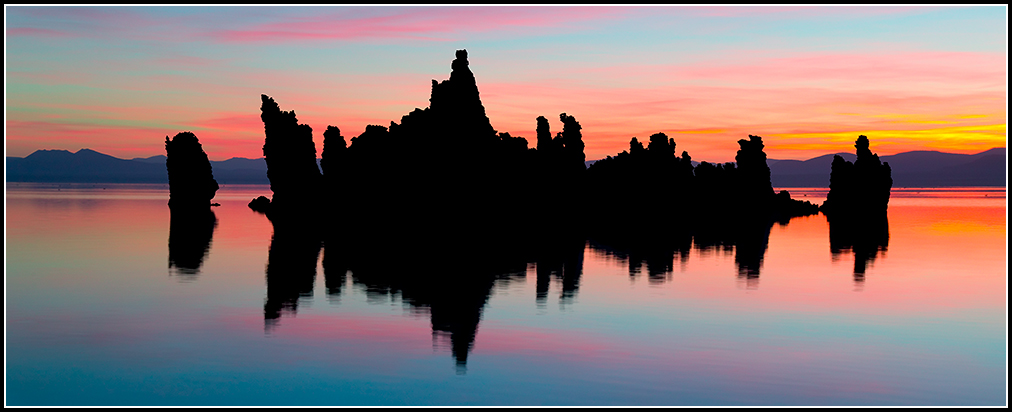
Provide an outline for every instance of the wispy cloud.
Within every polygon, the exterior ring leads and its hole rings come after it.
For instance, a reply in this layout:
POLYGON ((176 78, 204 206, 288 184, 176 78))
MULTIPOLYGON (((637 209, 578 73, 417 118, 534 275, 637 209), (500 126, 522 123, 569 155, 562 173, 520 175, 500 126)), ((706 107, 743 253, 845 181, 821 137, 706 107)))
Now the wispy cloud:
POLYGON ((8 37, 28 36, 47 37, 67 37, 72 36, 72 34, 64 31, 41 28, 25 27, 14 27, 7 29, 6 33, 8 37))
POLYGON ((209 36, 217 41, 228 42, 280 42, 314 40, 406 39, 417 39, 446 41, 458 39, 461 32, 488 32, 513 27, 519 28, 540 29, 559 26, 570 22, 613 17, 622 10, 606 8, 532 7, 472 7, 466 8, 448 7, 444 8, 420 7, 414 8, 385 10, 383 15, 373 16, 355 15, 344 10, 331 11, 327 10, 319 14, 286 17, 285 21, 252 25, 247 27, 209 32, 209 36))

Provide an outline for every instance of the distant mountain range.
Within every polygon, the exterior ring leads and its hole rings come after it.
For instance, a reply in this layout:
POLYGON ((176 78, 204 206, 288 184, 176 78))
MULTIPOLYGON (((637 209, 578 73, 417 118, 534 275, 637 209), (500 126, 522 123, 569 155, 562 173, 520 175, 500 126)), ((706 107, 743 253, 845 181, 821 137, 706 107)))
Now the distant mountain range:
MULTIPOLYGON (((64 150, 39 150, 26 157, 6 157, 6 182, 95 183, 168 183, 164 154, 145 158, 122 159, 87 149, 82 149, 75 153, 64 150)), ((881 160, 890 164, 895 187, 1006 186, 1006 148, 994 148, 977 154, 970 155, 925 151, 912 151, 889 156, 880 156, 881 160)), ((803 161, 768 159, 773 187, 828 187, 833 153, 803 161)), ((210 161, 214 175, 219 184, 268 184, 265 159, 232 158, 224 161, 210 161)), ((849 153, 838 153, 847 160, 854 161, 857 155, 849 153)), ((587 161, 588 166, 595 161, 587 161)))
MULTIPOLYGON (((986 151, 972 155, 945 153, 934 151, 914 151, 885 156, 880 156, 880 160, 888 163, 891 168, 894 187, 941 187, 964 186, 1006 186, 1006 148, 993 148, 986 151)), ((835 154, 829 154, 803 161, 767 159, 771 170, 771 179, 774 187, 828 187, 832 161, 835 154)), ((851 153, 837 153, 845 159, 852 162, 856 159, 856 155, 851 153)))
MULTIPOLYGON (((6 157, 6 182, 97 183, 168 183, 166 164, 166 156, 160 155, 146 158, 122 159, 87 149, 82 149, 75 153, 64 150, 39 150, 24 158, 14 157, 6 157)), ((268 184, 266 162, 262 159, 232 158, 224 161, 211 161, 212 173, 219 184, 268 184)))

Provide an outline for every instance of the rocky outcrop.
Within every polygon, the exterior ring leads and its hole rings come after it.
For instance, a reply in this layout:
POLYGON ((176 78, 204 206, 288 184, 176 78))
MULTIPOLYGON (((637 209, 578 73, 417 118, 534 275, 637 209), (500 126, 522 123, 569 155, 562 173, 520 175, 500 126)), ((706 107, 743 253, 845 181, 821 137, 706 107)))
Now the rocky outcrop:
POLYGON ((742 139, 738 141, 740 148, 737 152, 735 159, 738 173, 740 200, 754 208, 769 209, 770 205, 773 200, 774 192, 770 178, 770 169, 767 164, 767 157, 764 151, 764 146, 761 136, 750 135, 748 140, 742 139))
POLYGON ((838 155, 834 157, 830 177, 830 190, 820 210, 831 220, 835 217, 846 218, 859 218, 886 214, 892 184, 891 169, 888 163, 882 163, 877 155, 871 152, 868 138, 862 134, 856 141, 857 159, 853 164, 838 155))
POLYGON ((267 173, 273 193, 270 211, 275 214, 295 214, 297 209, 316 205, 321 188, 322 177, 316 162, 316 150, 312 135, 312 128, 304 124, 299 124, 294 111, 281 111, 278 104, 270 97, 262 95, 261 118, 264 124, 265 140, 263 151, 268 169, 267 173))
POLYGON ((566 168, 575 173, 583 172, 586 168, 585 162, 586 158, 584 151, 585 145, 582 139, 581 126, 574 117, 565 113, 560 113, 560 119, 563 123, 562 140, 564 152, 564 161, 566 168))
POLYGON ((167 135, 165 139, 166 159, 166 165, 169 181, 169 208, 207 208, 219 187, 213 176, 211 166, 207 156, 197 138, 192 132, 180 132, 171 139, 167 135))

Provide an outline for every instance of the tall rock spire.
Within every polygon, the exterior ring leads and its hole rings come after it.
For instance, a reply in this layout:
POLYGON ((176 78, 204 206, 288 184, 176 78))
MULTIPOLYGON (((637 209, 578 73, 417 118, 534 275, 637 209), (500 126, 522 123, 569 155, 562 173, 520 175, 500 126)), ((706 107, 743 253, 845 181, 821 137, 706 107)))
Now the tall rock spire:
POLYGON ((313 140, 311 126, 299 124, 294 111, 281 111, 278 104, 269 96, 262 95, 261 117, 265 130, 265 140, 263 151, 268 169, 267 173, 274 193, 271 207, 276 213, 297 203, 305 203, 312 204, 319 191, 322 177, 316 162, 316 149, 313 140))
POLYGON ((475 78, 469 67, 466 50, 457 50, 455 59, 451 64, 451 70, 450 79, 437 83, 434 79, 430 101, 430 107, 439 121, 447 126, 445 130, 451 143, 481 144, 486 143, 492 144, 496 137, 495 132, 486 114, 485 109, 481 102, 475 78))

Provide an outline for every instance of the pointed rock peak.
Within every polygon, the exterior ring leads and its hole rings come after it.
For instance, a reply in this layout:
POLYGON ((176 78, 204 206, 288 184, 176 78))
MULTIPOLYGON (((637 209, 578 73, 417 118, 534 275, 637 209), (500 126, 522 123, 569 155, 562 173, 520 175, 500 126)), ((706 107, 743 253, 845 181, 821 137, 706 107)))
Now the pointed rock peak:
POLYGON ((261 109, 262 113, 277 113, 281 111, 279 106, 274 100, 274 99, 264 94, 261 95, 262 104, 261 109))
POLYGON ((863 149, 868 149, 870 145, 869 140, 865 135, 860 135, 855 143, 855 147, 860 150, 863 149))
POLYGON ((455 55, 455 59, 452 63, 451 68, 454 70, 458 70, 467 68, 468 64, 469 64, 467 58, 467 52, 465 48, 461 50, 457 50, 455 55))
POLYGON ((474 83, 474 78, 473 74, 468 67, 467 53, 464 49, 456 51, 456 57, 451 66, 450 82, 458 78, 465 77, 469 79, 468 83, 474 83))
POLYGON ((864 135, 860 135, 855 143, 856 152, 859 158, 867 157, 871 155, 869 139, 864 135))

